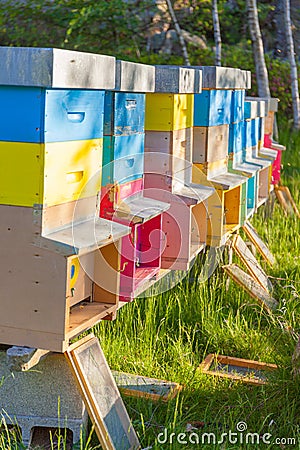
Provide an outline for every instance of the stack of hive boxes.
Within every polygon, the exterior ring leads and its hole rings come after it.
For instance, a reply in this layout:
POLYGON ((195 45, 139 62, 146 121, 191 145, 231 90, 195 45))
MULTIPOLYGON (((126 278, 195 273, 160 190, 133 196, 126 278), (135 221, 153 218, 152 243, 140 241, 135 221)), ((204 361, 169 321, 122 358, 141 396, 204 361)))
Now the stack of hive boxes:
POLYGON ((170 204, 170 209, 163 214, 162 230, 165 236, 165 241, 162 256, 162 268, 174 270, 187 270, 195 256, 206 246, 207 228, 207 200, 213 194, 214 189, 208 187, 192 184, 192 148, 193 136, 192 132, 194 93, 201 91, 201 74, 200 70, 171 66, 156 66, 155 93, 146 94, 145 141, 145 187, 147 194, 153 198, 162 199, 170 204))
MULTIPOLYGON (((258 186, 258 173, 261 167, 256 164, 253 164, 246 159, 245 148, 245 120, 250 118, 254 115, 256 118, 256 110, 253 114, 253 108, 249 110, 249 105, 246 101, 243 95, 243 114, 242 114, 237 128, 233 128, 230 134, 230 151, 229 168, 230 172, 242 174, 248 178, 247 185, 246 217, 248 218, 252 216, 255 211, 257 206, 258 186), (233 140, 238 139, 238 148, 233 140)), ((254 106, 254 104, 250 105, 250 106, 254 106)))
POLYGON ((103 138, 104 90, 114 88, 115 58, 106 56, 52 49, 1 47, 0 52, 1 61, 0 76, 1 117, 0 142, 1 165, 0 169, 1 251, 0 264, 1 270, 0 289, 1 305, 0 328, 0 343, 28 346, 60 352, 65 351, 71 338, 113 313, 118 307, 118 294, 120 263, 119 254, 120 238, 129 233, 128 227, 99 218, 98 196, 101 183, 101 169, 103 138))
POLYGON ((269 155, 263 154, 263 149, 259 149, 262 136, 262 132, 266 111, 265 102, 261 99, 253 99, 248 97, 245 102, 244 140, 243 150, 244 154, 244 159, 249 163, 257 165, 259 169, 257 176, 257 186, 256 207, 258 207, 264 203, 265 203, 268 198, 270 190, 271 182, 272 162, 274 158, 269 155))
POLYGON ((130 226, 132 233, 122 239, 121 258, 120 301, 130 301, 147 287, 147 282, 157 275, 161 268, 162 226, 162 213, 170 206, 166 203, 144 197, 144 144, 145 92, 154 91, 155 75, 155 68, 151 66, 122 61, 117 61, 116 82, 115 91, 106 91, 105 97, 104 138, 103 171, 101 202, 101 217, 130 226))
POLYGON ((275 114, 278 109, 278 99, 274 98, 270 98, 266 100, 266 105, 268 112, 264 122, 261 123, 259 149, 263 148, 263 152, 267 155, 271 155, 274 159, 272 166, 272 185, 280 185, 281 167, 282 151, 286 150, 284 146, 274 141, 273 134, 275 118, 275 114))
POLYGON ((246 216, 247 178, 237 173, 229 173, 229 148, 231 143, 231 151, 235 153, 239 152, 242 146, 241 139, 241 126, 243 115, 243 108, 244 90, 249 87, 249 74, 238 69, 218 67, 201 66, 203 77, 203 92, 195 95, 193 126, 194 139, 193 146, 193 181, 214 186, 218 194, 210 197, 209 204, 210 220, 208 230, 208 241, 210 245, 215 246, 223 245, 231 233, 240 227, 246 216))

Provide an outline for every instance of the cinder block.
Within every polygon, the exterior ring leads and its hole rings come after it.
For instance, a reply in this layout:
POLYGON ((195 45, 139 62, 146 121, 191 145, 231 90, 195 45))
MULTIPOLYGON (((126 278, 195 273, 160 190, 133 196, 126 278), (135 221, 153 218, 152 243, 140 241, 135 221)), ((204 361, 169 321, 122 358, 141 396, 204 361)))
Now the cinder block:
POLYGON ((155 92, 168 93, 200 93, 202 89, 202 74, 201 70, 185 67, 166 65, 156 65, 155 68, 155 92))
POLYGON ((116 83, 115 90, 119 91, 130 92, 155 92, 155 67, 148 65, 125 61, 117 60, 116 63, 116 83))
POLYGON ((4 418, 7 424, 17 424, 21 428, 23 443, 29 444, 32 427, 44 427, 67 428, 73 432, 73 443, 79 442, 81 434, 87 429, 88 415, 69 365, 64 355, 51 354, 41 361, 33 370, 26 372, 11 372, 6 360, 6 354, 3 350, 0 354, 0 378, 4 379, 0 392, 0 418, 4 418))
POLYGON ((115 58, 111 56, 80 52, 51 48, 5 47, 0 47, 0 58, 1 62, 0 73, 0 84, 5 85, 32 86, 41 87, 64 88, 97 89, 114 89, 115 85, 115 58))

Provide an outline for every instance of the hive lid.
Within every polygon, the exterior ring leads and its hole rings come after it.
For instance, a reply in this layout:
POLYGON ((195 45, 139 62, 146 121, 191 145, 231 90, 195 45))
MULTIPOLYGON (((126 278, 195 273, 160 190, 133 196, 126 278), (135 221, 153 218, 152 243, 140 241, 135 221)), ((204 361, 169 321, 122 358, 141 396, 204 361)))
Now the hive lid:
POLYGON ((154 92, 155 88, 155 66, 120 60, 116 60, 116 78, 115 89, 116 91, 131 92, 138 92, 143 93, 150 92, 154 92))
POLYGON ((115 212, 115 216, 121 219, 123 219, 132 223, 143 223, 161 214, 165 211, 169 209, 170 205, 167 203, 152 199, 153 198, 144 197, 140 192, 123 200, 116 208, 115 212))
POLYGON ((190 66, 193 68, 197 68, 202 70, 202 89, 249 89, 251 86, 251 75, 249 71, 242 70, 237 68, 224 67, 216 66, 190 66))
POLYGON ((81 222, 45 235, 43 241, 53 241, 52 245, 57 248, 58 252, 68 256, 75 254, 82 254, 92 252, 113 242, 129 234, 131 230, 126 226, 101 218, 96 218, 95 218, 81 222))
POLYGON ((115 58, 111 56, 67 50, 52 48, 8 47, 0 47, 0 85, 30 86, 35 87, 56 88, 99 89, 114 89, 115 85, 115 58))
POLYGON ((194 68, 169 65, 155 65, 155 92, 166 93, 177 93, 181 94, 190 93, 201 93, 202 89, 202 74, 201 70, 194 68))

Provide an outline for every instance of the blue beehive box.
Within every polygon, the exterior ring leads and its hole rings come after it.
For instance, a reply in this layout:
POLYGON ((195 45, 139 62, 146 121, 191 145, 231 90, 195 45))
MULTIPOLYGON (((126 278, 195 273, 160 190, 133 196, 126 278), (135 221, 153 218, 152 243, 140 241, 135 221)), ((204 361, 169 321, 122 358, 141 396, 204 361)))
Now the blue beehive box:
POLYGON ((252 147, 258 145, 259 138, 260 122, 259 118, 257 118, 251 120, 251 143, 252 147))
POLYGON ((28 142, 37 143, 98 139, 103 137, 104 91, 98 90, 78 90, 50 89, 7 86, 0 86, 2 105, 0 112, 0 128, 1 140, 15 142, 28 142))
POLYGON ((231 110, 232 90, 206 90, 201 93, 194 95, 194 126, 214 126, 226 124, 230 124, 231 120, 231 110))
POLYGON ((244 123, 242 122, 236 122, 238 123, 230 124, 229 127, 229 153, 233 153, 236 154, 242 151, 243 147, 243 133, 244 123))
POLYGON ((243 148, 246 149, 252 147, 251 129, 252 123, 251 125, 251 120, 246 120, 244 121, 243 130, 243 148))
POLYGON ((106 91, 105 96, 104 131, 104 135, 113 135, 117 136, 122 135, 127 135, 137 133, 144 133, 145 105, 145 94, 116 92, 106 91))
POLYGON ((104 136, 103 157, 103 163, 102 186, 106 186, 108 184, 115 184, 113 183, 123 184, 143 177, 144 167, 144 134, 142 133, 137 134, 118 136, 104 136))
POLYGON ((247 214, 248 216, 254 212, 256 205, 257 182, 257 178, 255 173, 253 176, 248 179, 247 184, 247 214))
POLYGON ((234 123, 245 120, 244 119, 244 111, 245 95, 245 91, 243 90, 234 90, 232 94, 232 98, 231 117, 231 122, 234 123))

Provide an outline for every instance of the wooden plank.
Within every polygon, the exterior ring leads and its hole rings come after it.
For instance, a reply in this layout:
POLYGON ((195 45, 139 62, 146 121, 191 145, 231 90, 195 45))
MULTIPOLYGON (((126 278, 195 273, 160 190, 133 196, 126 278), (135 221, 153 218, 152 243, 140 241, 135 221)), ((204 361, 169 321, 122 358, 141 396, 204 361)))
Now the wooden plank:
POLYGON ((269 295, 251 276, 246 273, 235 264, 231 264, 229 265, 222 266, 223 270, 239 285, 253 298, 257 300, 264 308, 269 313, 274 310, 278 307, 278 301, 269 295))
POLYGON ((281 186, 275 185, 275 193, 278 200, 280 204, 283 209, 286 216, 289 214, 295 214, 299 219, 300 217, 300 213, 292 196, 288 187, 286 186, 281 186))
POLYGON ((266 274, 246 244, 237 233, 232 240, 232 246, 234 251, 244 264, 254 279, 268 292, 272 290, 272 285, 266 274))
POLYGON ((122 394, 129 396, 148 399, 155 401, 160 401, 167 402, 174 398, 182 390, 182 386, 177 383, 143 376, 135 374, 131 374, 122 372, 112 371, 114 378, 119 389, 122 394))
POLYGON ((97 338, 93 335, 89 335, 71 346, 65 354, 70 364, 80 389, 84 401, 103 450, 120 450, 139 449, 140 445, 121 397, 97 338))
POLYGON ((262 385, 266 384, 267 380, 266 376, 261 372, 276 370, 278 365, 250 360, 215 354, 209 354, 198 368, 202 371, 202 373, 238 381, 241 381, 248 384, 257 385, 262 385))
POLYGON ((66 335, 67 339, 71 339, 73 337, 90 328, 103 319, 109 314, 113 313, 117 309, 117 305, 112 304, 108 303, 90 302, 82 302, 71 308, 70 312, 69 327, 66 331, 66 335))
POLYGON ((258 251, 267 263, 268 262, 272 266, 275 262, 275 258, 267 246, 262 240, 253 226, 249 221, 246 221, 242 228, 252 243, 254 244, 258 251))

